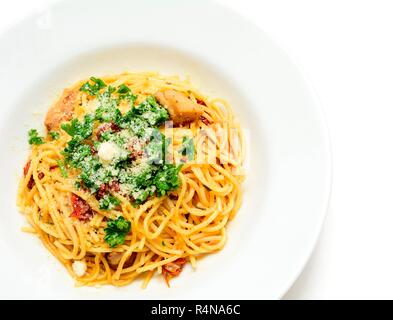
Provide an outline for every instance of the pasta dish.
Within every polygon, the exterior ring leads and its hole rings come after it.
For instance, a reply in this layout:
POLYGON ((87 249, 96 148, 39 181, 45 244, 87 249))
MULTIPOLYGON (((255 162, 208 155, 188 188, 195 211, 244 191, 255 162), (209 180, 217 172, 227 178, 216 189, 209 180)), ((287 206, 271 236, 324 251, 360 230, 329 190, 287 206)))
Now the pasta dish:
POLYGON ((30 225, 23 230, 37 235, 46 248, 63 264, 78 285, 105 285, 123 286, 142 276, 144 288, 155 274, 161 275, 168 285, 170 280, 180 274, 187 263, 195 269, 198 258, 223 249, 227 238, 226 228, 237 212, 241 204, 242 193, 244 146, 242 132, 227 102, 221 99, 211 99, 194 88, 190 81, 174 76, 162 76, 156 73, 126 73, 119 75, 83 80, 64 90, 63 94, 49 109, 45 118, 45 134, 33 128, 27 133, 31 150, 18 188, 17 204, 30 225))

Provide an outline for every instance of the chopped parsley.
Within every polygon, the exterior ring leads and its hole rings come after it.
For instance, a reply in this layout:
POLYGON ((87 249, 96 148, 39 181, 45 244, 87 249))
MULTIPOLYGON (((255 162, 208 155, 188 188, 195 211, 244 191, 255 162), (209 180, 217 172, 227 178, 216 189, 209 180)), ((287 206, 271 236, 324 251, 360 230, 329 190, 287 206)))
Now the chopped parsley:
POLYGON ((115 197, 111 195, 105 195, 99 202, 99 206, 101 210, 111 210, 113 209, 120 204, 120 201, 115 197))
POLYGON ((163 196, 169 191, 177 189, 180 185, 180 180, 178 176, 179 173, 181 169, 181 166, 176 166, 172 164, 167 164, 163 166, 162 170, 159 171, 154 178, 154 184, 156 187, 158 196, 163 196))
MULTIPOLYGON (((96 78, 92 78, 82 86, 81 90, 97 98, 98 106, 94 113, 86 115, 83 119, 75 118, 60 126, 71 138, 62 152, 64 159, 60 168, 65 170, 66 166, 77 169, 79 173, 75 181, 75 186, 85 188, 93 194, 101 190, 103 185, 116 185, 120 194, 127 196, 134 205, 143 204, 150 196, 162 196, 179 187, 180 183, 178 175, 181 167, 171 164, 166 164, 167 149, 172 140, 166 138, 159 130, 159 126, 169 119, 169 115, 166 109, 158 103, 153 96, 149 96, 138 105, 134 105, 136 97, 128 86, 123 84, 115 88, 96 78), (122 100, 128 101, 130 108, 128 112, 122 113, 118 107, 122 100), (105 146, 101 147, 105 142, 105 146)), ((120 204, 119 200, 112 196, 108 190, 99 200, 100 210, 111 210, 120 204)))
POLYGON ((70 165, 71 167, 76 168, 82 169, 82 168, 86 169, 88 167, 86 166, 92 167, 93 163, 88 164, 86 160, 90 160, 92 157, 92 153, 90 145, 86 144, 79 144, 74 141, 76 140, 71 140, 67 147, 64 149, 63 154, 65 158, 66 163, 70 165))
POLYGON ((80 91, 86 92, 92 96, 96 96, 99 92, 102 89, 106 87, 106 85, 103 80, 93 77, 91 77, 90 80, 85 83, 80 87, 80 91))
POLYGON ((136 95, 132 94, 131 89, 124 84, 122 84, 117 88, 118 98, 117 102, 119 105, 121 100, 125 100, 131 103, 131 106, 133 106, 135 101, 137 97, 136 95))
MULTIPOLYGON (((98 105, 95 111, 80 118, 73 118, 68 122, 61 124, 59 131, 50 131, 44 139, 35 128, 28 131, 28 142, 32 145, 38 145, 59 139, 61 134, 66 133, 70 138, 61 153, 63 157, 56 161, 61 174, 65 179, 69 177, 68 170, 73 169, 77 174, 73 181, 76 188, 86 190, 99 199, 99 209, 108 211, 117 207, 121 202, 111 194, 117 193, 129 199, 135 207, 142 204, 150 197, 164 195, 180 186, 179 173, 182 167, 168 162, 168 148, 171 142, 159 129, 162 124, 169 119, 169 114, 165 107, 159 104, 153 96, 149 96, 139 104, 135 104, 137 97, 125 83, 115 87, 107 84, 99 78, 92 77, 81 86, 79 90, 97 99, 98 105), (128 104, 129 108, 127 112, 123 112, 119 109, 119 105, 124 102, 128 104)), ((130 227, 128 222, 121 218, 108 222, 105 239, 112 246, 122 243, 130 227)), ((183 148, 182 153, 191 148, 194 154, 193 141, 183 139, 183 148)))
POLYGON ((144 120, 151 126, 159 126, 164 122, 169 119, 169 115, 166 109, 158 104, 156 100, 153 96, 148 96, 144 102, 142 102, 139 106, 132 108, 130 112, 133 116, 138 117, 144 120))
POLYGON ((106 142, 104 141, 109 141, 114 138, 114 136, 111 129, 109 130, 104 132, 100 135, 100 139, 98 139, 102 141, 106 142))
POLYGON ((49 134, 53 141, 54 140, 58 140, 60 136, 59 132, 54 131, 50 131, 49 134))
POLYGON ((128 221, 124 219, 125 218, 121 216, 116 219, 117 220, 110 219, 107 223, 107 227, 104 229, 105 233, 104 240, 108 243, 111 248, 115 247, 124 243, 125 239, 131 228, 131 222, 128 221))
POLYGON ((36 129, 32 129, 28 131, 28 143, 31 145, 40 145, 44 143, 44 138, 40 136, 39 135, 37 130, 36 129))
POLYGON ((102 97, 98 100, 100 101, 100 105, 97 109, 95 113, 95 120, 102 122, 110 122, 119 123, 119 120, 120 122, 122 116, 120 111, 117 107, 117 102, 109 97, 102 97))
POLYGON ((179 151, 179 153, 183 156, 187 156, 188 160, 194 160, 195 156, 195 148, 193 139, 188 137, 184 136, 182 141, 182 145, 179 151))
POLYGON ((83 121, 79 121, 79 120, 75 118, 73 119, 68 123, 62 124, 61 127, 65 132, 74 138, 80 139, 81 140, 89 138, 92 134, 94 117, 91 115, 86 115, 83 121))
POLYGON ((154 130, 153 130, 149 138, 150 143, 146 146, 145 151, 145 155, 147 156, 147 160, 149 163, 162 164, 163 164, 165 160, 164 155, 165 155, 169 140, 157 129, 156 129, 154 130))
POLYGON ((122 94, 126 94, 130 92, 131 92, 130 88, 124 84, 120 84, 122 85, 118 86, 117 91, 117 93, 122 94))

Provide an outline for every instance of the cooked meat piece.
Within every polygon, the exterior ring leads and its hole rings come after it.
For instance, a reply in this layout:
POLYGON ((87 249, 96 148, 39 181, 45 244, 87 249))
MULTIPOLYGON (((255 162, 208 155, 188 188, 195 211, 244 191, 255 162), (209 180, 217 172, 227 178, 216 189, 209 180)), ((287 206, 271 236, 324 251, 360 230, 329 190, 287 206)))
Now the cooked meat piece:
POLYGON ((157 92, 155 96, 159 103, 168 109, 171 119, 175 126, 181 124, 198 120, 203 113, 202 107, 190 99, 184 94, 180 92, 173 90, 166 90, 161 92, 157 92))
POLYGON ((51 107, 47 113, 45 120, 45 125, 48 131, 54 130, 59 128, 61 123, 67 121, 71 120, 76 102, 80 91, 76 88, 71 90, 69 89, 65 89, 61 98, 51 107))
MULTIPOLYGON (((109 264, 111 268, 116 269, 122 258, 124 253, 122 252, 109 252, 106 257, 109 264)), ((135 255, 134 254, 130 254, 132 255, 125 261, 124 266, 125 268, 130 267, 133 263, 135 259, 135 255)))

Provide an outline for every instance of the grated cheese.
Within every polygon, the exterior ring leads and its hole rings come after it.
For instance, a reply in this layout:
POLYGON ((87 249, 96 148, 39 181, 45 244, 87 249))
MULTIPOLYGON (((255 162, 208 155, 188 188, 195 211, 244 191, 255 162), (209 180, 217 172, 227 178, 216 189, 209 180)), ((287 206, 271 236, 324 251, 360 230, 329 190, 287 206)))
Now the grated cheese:
POLYGON ((82 261, 74 261, 72 265, 72 268, 77 277, 81 277, 86 273, 87 267, 86 263, 82 261))
POLYGON ((90 100, 86 103, 85 108, 86 112, 89 113, 94 113, 97 108, 98 108, 99 104, 98 101, 99 103, 98 99, 93 99, 91 100, 90 100))
POLYGON ((112 142, 105 142, 101 144, 100 145, 98 149, 98 155, 101 161, 105 163, 108 163, 112 161, 115 157, 119 155, 120 151, 116 144, 112 142))

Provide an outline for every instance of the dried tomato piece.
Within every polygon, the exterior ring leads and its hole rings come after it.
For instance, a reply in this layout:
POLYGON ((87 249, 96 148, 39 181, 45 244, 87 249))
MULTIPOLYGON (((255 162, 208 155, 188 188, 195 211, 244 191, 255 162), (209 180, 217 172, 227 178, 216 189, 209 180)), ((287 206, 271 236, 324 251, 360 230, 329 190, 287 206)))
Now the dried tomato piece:
POLYGON ((105 195, 109 193, 110 189, 109 185, 107 184, 102 184, 96 194, 96 197, 99 199, 103 198, 105 195))
POLYGON ((173 200, 177 200, 178 199, 178 195, 173 193, 170 193, 169 196, 170 199, 173 200))
POLYGON ((209 125, 210 123, 208 119, 203 116, 200 116, 200 120, 206 125, 209 125))
POLYGON ((206 104, 203 100, 196 98, 196 102, 201 105, 206 106, 206 104))
POLYGON ((143 156, 144 151, 143 150, 143 144, 139 139, 135 138, 131 140, 128 146, 128 150, 130 151, 130 156, 131 160, 134 160, 142 156, 143 156))
MULTIPOLYGON (((31 160, 28 160, 23 169, 24 176, 26 177, 27 174, 31 165, 31 160)), ((27 187, 30 191, 32 189, 35 184, 35 182, 33 178, 33 176, 31 176, 28 183, 27 182, 27 187)))
POLYGON ((73 211, 72 210, 71 217, 72 217, 76 218, 82 221, 86 221, 91 219, 93 217, 94 213, 90 207, 85 200, 74 194, 71 194, 71 203, 73 211))
POLYGON ((23 170, 24 176, 26 176, 29 170, 31 164, 31 160, 29 160, 25 165, 23 170))
POLYGON ((135 160, 143 155, 143 151, 141 150, 134 150, 130 149, 131 153, 130 154, 130 158, 131 160, 135 160))
MULTIPOLYGON (((33 176, 31 176, 27 185, 28 189, 30 189, 30 190, 34 187, 35 183, 33 176)), ((38 177, 41 181, 45 175, 44 173, 40 172, 38 173, 38 177)))
POLYGON ((96 148, 92 145, 90 147, 91 152, 93 155, 97 154, 97 152, 96 148))
POLYGON ((183 269, 185 262, 186 264, 186 259, 182 258, 179 258, 179 259, 164 265, 162 268, 162 274, 169 288, 169 280, 168 276, 172 277, 176 277, 180 274, 183 269))
POLYGON ((99 199, 103 198, 106 195, 110 193, 110 191, 117 192, 121 191, 120 190, 120 185, 118 181, 114 180, 107 184, 102 184, 96 194, 96 198, 99 199))
POLYGON ((109 187, 111 191, 115 192, 119 192, 120 190, 120 183, 117 181, 113 180, 113 181, 109 183, 109 187))
POLYGON ((28 189, 30 190, 34 187, 35 183, 34 178, 33 180, 33 176, 31 176, 29 181, 27 185, 28 189))

